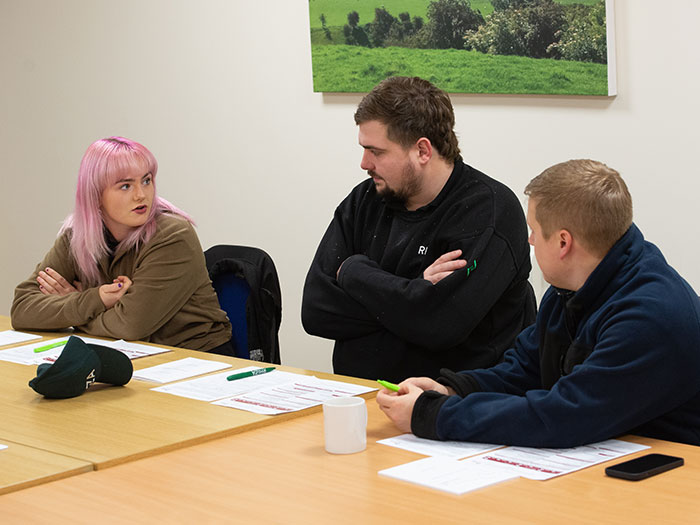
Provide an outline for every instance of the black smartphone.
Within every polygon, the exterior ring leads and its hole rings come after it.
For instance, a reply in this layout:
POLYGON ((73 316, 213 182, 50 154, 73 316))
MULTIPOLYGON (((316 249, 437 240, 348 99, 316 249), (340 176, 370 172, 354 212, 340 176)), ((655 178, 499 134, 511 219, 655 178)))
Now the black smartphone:
POLYGON ((652 453, 605 468, 606 475, 610 476, 634 481, 644 479, 680 466, 684 464, 683 458, 660 454, 652 453))

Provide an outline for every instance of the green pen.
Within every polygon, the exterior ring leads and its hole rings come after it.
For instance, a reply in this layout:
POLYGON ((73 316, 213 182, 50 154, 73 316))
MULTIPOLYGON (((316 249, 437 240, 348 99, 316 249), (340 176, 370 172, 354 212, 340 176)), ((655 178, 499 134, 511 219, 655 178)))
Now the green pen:
POLYGON ((61 342, 57 342, 43 346, 35 348, 34 349, 34 353, 38 353, 42 352, 61 346, 65 346, 67 343, 67 341, 59 341, 61 342))
POLYGON ((378 383, 385 388, 392 391, 397 392, 399 391, 399 386, 396 385, 387 381, 381 380, 377 380, 378 383))
POLYGON ((473 262, 473 263, 474 264, 467 268, 467 277, 469 276, 471 272, 475 270, 477 266, 477 262, 475 258, 473 262))
POLYGON ((275 370, 275 367, 266 367, 268 368, 263 368, 250 371, 244 372, 239 373, 228 376, 226 380, 230 381, 250 377, 267 373, 275 370))

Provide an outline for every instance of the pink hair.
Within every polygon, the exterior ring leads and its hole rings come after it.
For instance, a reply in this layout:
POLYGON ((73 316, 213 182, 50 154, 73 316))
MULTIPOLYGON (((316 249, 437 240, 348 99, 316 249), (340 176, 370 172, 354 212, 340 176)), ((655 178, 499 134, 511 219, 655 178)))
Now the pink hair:
MULTIPOLYGON (((100 284, 98 261, 111 253, 105 238, 101 207, 102 192, 109 186, 136 170, 140 173, 151 173, 155 193, 155 181, 158 167, 156 159, 148 149, 138 143, 122 137, 115 136, 99 140, 90 145, 83 157, 79 170, 74 211, 64 222, 59 234, 67 230, 73 230, 70 242, 71 252, 77 264, 80 280, 85 286, 94 286, 100 284)), ((181 217, 192 223, 191 217, 164 199, 158 197, 156 192, 148 219, 145 224, 133 230, 117 247, 127 249, 138 248, 139 244, 148 242, 156 231, 156 218, 163 213, 170 213, 181 217)))

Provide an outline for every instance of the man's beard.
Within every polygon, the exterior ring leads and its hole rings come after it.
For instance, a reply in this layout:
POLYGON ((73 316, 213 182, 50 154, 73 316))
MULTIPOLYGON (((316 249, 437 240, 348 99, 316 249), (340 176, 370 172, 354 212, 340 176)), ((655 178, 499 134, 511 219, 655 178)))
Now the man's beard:
MULTIPOLYGON (((410 163, 406 163, 403 169, 401 186, 397 188, 391 188, 384 179, 384 188, 377 190, 377 194, 383 198, 385 202, 400 206, 405 208, 407 203, 410 198, 418 194, 422 188, 422 179, 416 173, 415 169, 410 163)), ((371 176, 376 176, 376 172, 370 171, 367 173, 371 176)))

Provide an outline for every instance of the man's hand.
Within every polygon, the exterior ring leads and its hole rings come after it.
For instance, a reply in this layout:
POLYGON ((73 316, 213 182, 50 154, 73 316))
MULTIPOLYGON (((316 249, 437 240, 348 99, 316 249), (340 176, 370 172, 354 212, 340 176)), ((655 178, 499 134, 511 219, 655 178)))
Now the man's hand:
POLYGON ((455 271, 466 266, 467 262, 463 259, 458 259, 462 254, 462 250, 455 250, 446 253, 441 256, 424 271, 423 278, 429 281, 434 285, 455 271))
POLYGON ((99 287, 99 294, 100 298, 107 309, 112 308, 122 297, 127 291, 132 284, 132 282, 127 276, 118 276, 113 282, 112 284, 106 284, 99 287))
POLYGON ((44 270, 40 271, 36 279, 41 292, 46 295, 66 295, 70 293, 78 292, 82 291, 82 286, 80 282, 76 281, 71 285, 61 274, 49 267, 44 270))
POLYGON ((402 382, 400 386, 399 392, 392 392, 385 389, 378 392, 376 400, 381 410, 394 422, 398 429, 404 432, 411 432, 411 419, 413 408, 418 397, 423 393, 422 389, 410 383, 402 382))
POLYGON ((345 261, 343 261, 336 272, 336 280, 338 279, 342 266, 343 265, 345 261))
POLYGON ((424 391, 433 390, 445 395, 455 395, 454 390, 439 383, 427 377, 411 377, 398 384, 399 392, 393 392, 387 389, 380 390, 376 398, 378 404, 381 410, 394 422, 398 429, 404 432, 411 432, 411 419, 414 406, 417 399, 424 391))
POLYGON ((409 385, 417 387, 424 391, 431 390, 447 395, 453 395, 456 393, 451 388, 447 387, 428 377, 413 377, 405 380, 399 384, 399 394, 409 391, 409 385))

